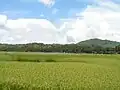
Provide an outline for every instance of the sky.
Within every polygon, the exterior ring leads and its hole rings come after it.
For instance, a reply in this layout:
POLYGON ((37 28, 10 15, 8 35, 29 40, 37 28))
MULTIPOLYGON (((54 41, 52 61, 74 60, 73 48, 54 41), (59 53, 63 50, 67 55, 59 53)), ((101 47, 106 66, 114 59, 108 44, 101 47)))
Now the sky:
POLYGON ((0 3, 0 43, 4 43, 19 44, 36 42, 41 43, 58 43, 62 44, 69 43, 76 43, 85 40, 95 38, 111 40, 120 42, 120 0, 2 0, 0 3))

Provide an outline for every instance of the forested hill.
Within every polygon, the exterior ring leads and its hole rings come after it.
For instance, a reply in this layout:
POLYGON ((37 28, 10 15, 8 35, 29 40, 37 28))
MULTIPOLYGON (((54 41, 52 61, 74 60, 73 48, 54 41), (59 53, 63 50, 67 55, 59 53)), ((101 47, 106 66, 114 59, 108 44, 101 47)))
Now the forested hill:
POLYGON ((65 45, 59 44, 50 44, 36 43, 20 44, 14 44, 16 45, 10 44, 0 44, 0 51, 11 51, 26 52, 53 52, 68 53, 101 53, 105 54, 112 53, 120 53, 120 43, 118 42, 106 40, 95 39, 92 39, 84 41, 74 44, 63 44, 65 45))
POLYGON ((103 40, 95 38, 96 39, 91 39, 83 41, 78 43, 79 45, 83 45, 94 46, 92 45, 96 46, 109 47, 114 47, 119 45, 120 43, 120 42, 113 41, 107 40, 103 40))

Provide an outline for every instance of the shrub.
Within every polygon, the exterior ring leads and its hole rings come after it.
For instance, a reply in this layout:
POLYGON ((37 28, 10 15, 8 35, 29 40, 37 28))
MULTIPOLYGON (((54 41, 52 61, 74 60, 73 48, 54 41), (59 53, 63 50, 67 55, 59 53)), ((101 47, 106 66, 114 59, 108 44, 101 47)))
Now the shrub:
POLYGON ((52 59, 49 59, 45 60, 45 62, 56 62, 56 61, 52 59))

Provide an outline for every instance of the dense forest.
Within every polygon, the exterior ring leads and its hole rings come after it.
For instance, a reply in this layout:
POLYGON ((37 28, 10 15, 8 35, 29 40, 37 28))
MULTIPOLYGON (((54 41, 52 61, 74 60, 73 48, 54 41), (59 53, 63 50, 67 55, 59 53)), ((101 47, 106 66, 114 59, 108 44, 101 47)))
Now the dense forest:
POLYGON ((94 39, 90 39, 85 41, 84 41, 74 44, 50 44, 36 43, 20 44, 0 44, 0 51, 11 51, 26 52, 52 52, 67 53, 91 53, 106 54, 110 54, 119 53, 120 55, 120 43, 118 42, 106 40, 94 39))

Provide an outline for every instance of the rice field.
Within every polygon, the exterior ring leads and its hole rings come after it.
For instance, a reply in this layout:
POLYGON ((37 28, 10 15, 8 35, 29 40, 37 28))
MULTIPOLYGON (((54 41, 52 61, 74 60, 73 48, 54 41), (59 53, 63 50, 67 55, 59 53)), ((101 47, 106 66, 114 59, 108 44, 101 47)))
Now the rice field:
POLYGON ((34 53, 6 53, 2 52, 1 54, 0 52, 0 90, 120 90, 120 55, 102 55, 82 54, 54 54, 34 53), (50 62, 46 61, 49 60, 54 60, 50 62), (39 62, 34 61, 39 59, 39 62), (32 59, 32 62, 28 62, 31 61, 32 59))

